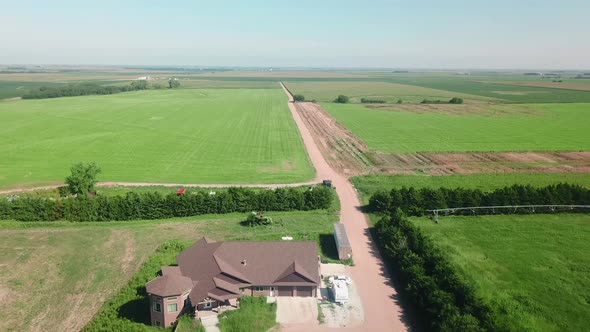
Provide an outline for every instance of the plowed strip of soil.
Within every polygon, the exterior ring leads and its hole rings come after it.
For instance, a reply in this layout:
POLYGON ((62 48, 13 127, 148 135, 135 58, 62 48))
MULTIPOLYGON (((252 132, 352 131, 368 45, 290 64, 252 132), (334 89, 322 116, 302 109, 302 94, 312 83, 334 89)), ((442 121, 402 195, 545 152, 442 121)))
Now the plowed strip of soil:
POLYGON ((314 139, 329 165, 340 173, 346 175, 362 175, 378 173, 397 174, 413 174, 417 173, 432 175, 487 173, 508 173, 525 172, 529 173, 544 172, 548 173, 567 172, 590 172, 590 152, 513 152, 491 153, 431 153, 397 154, 375 152, 368 149, 366 145, 351 132, 341 125, 317 104, 313 103, 294 103, 295 108, 311 132, 314 139))

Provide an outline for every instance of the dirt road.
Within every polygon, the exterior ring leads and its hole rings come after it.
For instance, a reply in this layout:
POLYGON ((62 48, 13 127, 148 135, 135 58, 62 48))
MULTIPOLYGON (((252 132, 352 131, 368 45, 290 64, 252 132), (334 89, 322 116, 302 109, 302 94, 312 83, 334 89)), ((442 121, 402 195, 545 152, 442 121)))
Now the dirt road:
MULTIPOLYGON (((405 331, 409 328, 402 320, 402 310, 398 303, 398 296, 390 281, 388 273, 384 266, 380 255, 371 237, 366 216, 360 211, 361 203, 354 188, 345 176, 340 175, 328 165, 305 123, 297 111, 291 95, 281 82, 282 87, 289 97, 289 108, 297 125, 310 158, 316 170, 317 176, 321 179, 331 179, 335 187, 340 200, 341 209, 340 214, 340 221, 345 225, 352 248, 355 266, 351 267, 352 277, 358 287, 365 314, 365 320, 361 326, 351 327, 351 329, 362 331, 405 331)), ((315 326, 311 330, 320 330, 325 328, 315 326)), ((300 329, 286 327, 286 330, 296 331, 300 329)))

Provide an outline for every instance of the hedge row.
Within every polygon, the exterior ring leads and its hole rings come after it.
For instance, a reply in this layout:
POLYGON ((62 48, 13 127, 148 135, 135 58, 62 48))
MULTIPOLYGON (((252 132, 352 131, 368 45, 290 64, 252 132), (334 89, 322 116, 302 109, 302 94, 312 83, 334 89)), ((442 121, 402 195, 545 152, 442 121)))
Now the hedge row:
MULTIPOLYGON (((426 210, 432 209, 489 206, 520 205, 590 205, 590 190, 578 185, 566 184, 558 184, 544 187, 533 187, 529 185, 515 185, 498 189, 490 192, 483 192, 477 189, 469 189, 457 188, 453 189, 445 188, 434 189, 428 188, 416 189, 412 187, 377 192, 370 198, 369 207, 373 212, 382 213, 389 213, 399 206, 407 215, 422 216, 426 210)), ((456 212, 458 214, 473 214, 470 210, 456 212)), ((480 210, 480 214, 496 212, 489 210, 480 210)), ((519 213, 527 213, 524 209, 519 213)))
POLYGON ((409 300, 424 324, 425 329, 431 331, 504 331, 509 330, 491 307, 476 295, 474 288, 457 274, 441 251, 418 228, 409 222, 401 210, 397 209, 391 216, 383 217, 375 226, 376 238, 384 258, 388 263, 408 296, 409 300))
POLYGON ((190 194, 180 195, 173 194, 163 195, 157 192, 143 193, 130 192, 123 196, 106 196, 71 198, 58 199, 34 198, 28 197, 12 199, 0 199, 0 219, 11 219, 21 221, 53 221, 57 220, 86 221, 132 220, 147 219, 159 219, 192 216, 204 214, 219 214, 237 212, 262 211, 280 211, 325 209, 330 207, 333 199, 333 193, 331 189, 321 186, 316 186, 309 188, 281 188, 273 190, 256 190, 245 188, 232 188, 212 194, 208 191, 200 190, 190 194))

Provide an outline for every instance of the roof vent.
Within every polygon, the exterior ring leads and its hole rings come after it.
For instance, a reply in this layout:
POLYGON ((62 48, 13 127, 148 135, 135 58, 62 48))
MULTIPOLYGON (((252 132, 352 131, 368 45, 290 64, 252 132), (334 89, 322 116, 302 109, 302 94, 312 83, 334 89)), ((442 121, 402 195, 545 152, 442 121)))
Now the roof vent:
POLYGON ((247 264, 246 265, 246 260, 242 260, 241 263, 242 265, 246 266, 247 264))

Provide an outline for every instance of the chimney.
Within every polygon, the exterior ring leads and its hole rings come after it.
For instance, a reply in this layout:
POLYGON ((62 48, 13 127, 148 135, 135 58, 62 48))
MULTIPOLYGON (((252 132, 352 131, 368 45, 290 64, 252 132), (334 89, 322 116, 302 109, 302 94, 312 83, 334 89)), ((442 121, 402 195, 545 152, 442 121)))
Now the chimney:
POLYGON ((246 266, 247 264, 246 265, 246 260, 242 260, 241 263, 242 265, 246 266))

